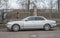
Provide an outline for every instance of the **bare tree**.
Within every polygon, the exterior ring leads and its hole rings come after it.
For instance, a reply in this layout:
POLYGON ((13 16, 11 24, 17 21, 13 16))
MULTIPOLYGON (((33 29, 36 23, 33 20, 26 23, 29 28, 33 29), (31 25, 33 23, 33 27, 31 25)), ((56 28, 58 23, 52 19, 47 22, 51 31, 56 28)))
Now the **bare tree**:
POLYGON ((7 8, 8 2, 7 4, 8 0, 4 0, 6 8, 4 9, 9 9, 7 8))
POLYGON ((28 0, 17 0, 18 5, 23 7, 21 8, 23 9, 29 9, 27 8, 28 4, 28 0))
MULTIPOLYGON (((54 11, 54 9, 58 9, 57 8, 57 1, 56 0, 54 1, 55 0, 50 0, 49 6, 50 10, 50 14, 49 17, 52 18, 51 15, 54 11)), ((55 11, 56 11, 57 10, 55 10, 55 11)))
POLYGON ((29 11, 30 4, 30 0, 28 0, 28 7, 27 5, 28 9, 29 11))
POLYGON ((34 1, 30 3, 34 5, 33 6, 34 12, 33 12, 35 17, 36 15, 37 17, 37 4, 36 6, 37 0, 34 1))
MULTIPOLYGON (((26 9, 29 9, 31 3, 32 4, 32 2, 29 1, 33 1, 35 4, 37 8, 37 5, 36 4, 40 1, 40 4, 41 2, 44 4, 42 6, 43 6, 43 9, 52 9, 56 3, 53 3, 53 1, 55 1, 55 0, 17 0, 19 5, 21 6, 22 5, 22 7, 26 8, 26 9), (46 5, 46 3, 48 4, 46 5), (48 2, 48 3, 47 2, 48 2), (53 4, 54 4, 54 5, 53 4), (48 8, 49 7, 49 8, 48 8)), ((34 4, 33 5, 34 6, 34 4)), ((39 6, 39 5, 38 5, 39 6)), ((40 8, 40 7, 39 8, 40 8)))
POLYGON ((8 7, 8 0, 2 0, 6 3, 4 4, 5 6, 5 11, 4 9, 5 12, 3 16, 4 19, 6 19, 8 7))
POLYGON ((58 10, 60 10, 60 0, 58 0, 58 10))
POLYGON ((1 6, 1 0, 0 1, 0 8, 1 6))
POLYGON ((9 8, 8 4, 8 0, 0 0, 0 9, 7 9, 9 8), (3 7, 4 8, 2 8, 2 7, 3 7))
POLYGON ((1 4, 1 0, 0 0, 0 4, 1 4))
POLYGON ((0 9, 4 4, 2 2, 2 0, 0 0, 0 9))

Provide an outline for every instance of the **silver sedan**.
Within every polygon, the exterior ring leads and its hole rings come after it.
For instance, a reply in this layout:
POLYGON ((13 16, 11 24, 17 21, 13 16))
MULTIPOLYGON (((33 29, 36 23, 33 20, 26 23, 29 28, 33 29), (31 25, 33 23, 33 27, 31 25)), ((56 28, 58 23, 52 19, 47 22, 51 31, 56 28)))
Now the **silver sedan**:
POLYGON ((56 21, 52 20, 49 20, 42 16, 30 16, 25 18, 20 21, 12 21, 7 23, 6 26, 8 30, 18 31, 24 29, 38 29, 43 28, 41 29, 49 30, 54 27, 56 26, 56 21))

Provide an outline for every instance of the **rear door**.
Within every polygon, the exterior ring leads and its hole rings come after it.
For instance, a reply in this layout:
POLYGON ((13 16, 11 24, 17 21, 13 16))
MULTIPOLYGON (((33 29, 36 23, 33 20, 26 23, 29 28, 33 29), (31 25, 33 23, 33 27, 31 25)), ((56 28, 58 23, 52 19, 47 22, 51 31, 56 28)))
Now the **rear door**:
POLYGON ((45 19, 42 17, 35 17, 35 18, 36 23, 35 21, 36 25, 35 23, 36 28, 42 28, 45 22, 45 19))

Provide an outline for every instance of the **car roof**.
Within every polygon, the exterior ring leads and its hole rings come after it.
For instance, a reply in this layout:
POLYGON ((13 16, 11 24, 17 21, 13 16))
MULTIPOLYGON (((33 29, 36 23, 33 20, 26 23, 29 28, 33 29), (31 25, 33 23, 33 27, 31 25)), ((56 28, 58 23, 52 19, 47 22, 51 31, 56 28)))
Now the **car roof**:
POLYGON ((42 16, 28 16, 31 17, 44 17, 42 16))

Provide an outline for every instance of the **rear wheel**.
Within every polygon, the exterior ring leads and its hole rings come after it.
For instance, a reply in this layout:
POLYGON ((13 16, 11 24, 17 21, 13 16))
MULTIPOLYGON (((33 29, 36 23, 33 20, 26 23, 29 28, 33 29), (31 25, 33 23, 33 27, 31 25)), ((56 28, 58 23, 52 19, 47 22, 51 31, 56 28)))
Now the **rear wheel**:
POLYGON ((19 31, 20 28, 18 24, 14 24, 12 27, 12 30, 15 31, 19 31))
POLYGON ((44 29, 45 30, 47 31, 51 29, 50 25, 49 24, 45 24, 44 29))

